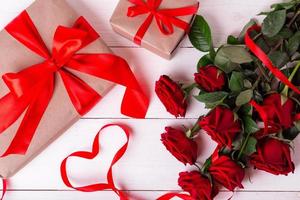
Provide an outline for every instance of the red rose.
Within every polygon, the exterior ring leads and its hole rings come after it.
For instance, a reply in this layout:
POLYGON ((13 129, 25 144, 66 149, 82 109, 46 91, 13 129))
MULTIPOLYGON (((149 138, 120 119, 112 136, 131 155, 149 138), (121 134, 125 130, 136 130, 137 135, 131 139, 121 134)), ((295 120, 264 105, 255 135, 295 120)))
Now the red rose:
POLYGON ((160 100, 164 105, 166 108, 168 112, 177 117, 180 116, 184 117, 186 112, 187 106, 187 104, 184 93, 180 86, 172 80, 171 80, 168 76, 164 75, 160 77, 159 81, 157 81, 155 87, 155 91, 160 100))
POLYGON ((211 165, 208 170, 211 175, 213 179, 213 180, 222 185, 229 190, 232 191, 237 187, 243 188, 242 181, 244 179, 245 173, 244 169, 238 164, 232 160, 231 159, 230 157, 223 155, 214 160, 213 158, 211 165))
POLYGON ((251 155, 250 161, 255 167, 255 168, 277 175, 282 174, 286 175, 291 172, 294 172, 294 165, 292 161, 291 160, 290 150, 289 145, 283 142, 273 138, 266 138, 259 140, 257 146, 257 152, 251 155))
POLYGON ((218 106, 213 110, 205 117, 202 118, 199 122, 200 127, 208 133, 214 141, 216 141, 219 145, 231 147, 232 143, 232 142, 239 133, 241 130, 240 124, 238 120, 234 118, 234 113, 229 109, 224 107, 218 106))
POLYGON ((198 150, 197 143, 191 139, 186 136, 185 132, 175 129, 171 127, 167 127, 165 128, 166 132, 162 134, 161 135, 161 140, 165 146, 166 148, 173 156, 186 165, 188 163, 191 165, 195 163, 197 159, 197 154, 198 150))
POLYGON ((219 70, 216 66, 210 65, 208 65, 200 68, 198 73, 195 73, 194 76, 195 81, 200 87, 202 89, 207 92, 212 92, 222 90, 225 84, 225 73, 219 70))
POLYGON ((293 124, 293 113, 295 108, 294 106, 294 102, 290 99, 288 98, 284 103, 283 101, 280 94, 276 93, 270 95, 265 98, 262 105, 261 106, 265 112, 267 116, 268 125, 269 133, 275 133, 282 129, 282 128, 286 129, 291 127, 293 124))
POLYGON ((190 194, 195 200, 211 200, 217 195, 218 191, 217 187, 212 187, 212 185, 209 180, 209 179, 203 176, 197 171, 193 171, 191 172, 181 172, 179 175, 178 184, 182 189, 190 194))

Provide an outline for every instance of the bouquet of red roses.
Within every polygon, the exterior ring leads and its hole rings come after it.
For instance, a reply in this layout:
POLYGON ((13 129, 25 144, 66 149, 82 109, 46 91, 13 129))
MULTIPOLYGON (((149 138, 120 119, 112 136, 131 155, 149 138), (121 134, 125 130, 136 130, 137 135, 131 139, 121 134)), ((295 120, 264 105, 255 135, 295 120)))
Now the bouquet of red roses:
POLYGON ((300 82, 300 53, 299 49, 300 41, 300 0, 294 0, 290 2, 272 5, 272 11, 261 13, 266 16, 261 27, 253 20, 248 23, 238 37, 229 36, 227 42, 216 50, 213 48, 211 32, 207 23, 202 16, 196 16, 189 37, 191 42, 195 48, 203 52, 208 52, 198 61, 197 70, 194 76, 194 83, 187 86, 176 83, 166 75, 161 76, 156 85, 156 93, 169 112, 177 117, 184 117, 188 103, 189 97, 193 89, 198 89, 199 93, 194 97, 205 105, 210 111, 204 116, 200 116, 193 128, 187 130, 183 130, 167 127, 161 137, 162 142, 170 153, 176 158, 183 163, 197 166, 199 170, 179 173, 178 185, 195 199, 204 200, 209 200, 214 198, 218 192, 218 186, 223 186, 232 192, 237 187, 243 188, 242 184, 245 174, 245 168, 251 165, 256 169, 277 175, 286 175, 294 170, 294 165, 291 158, 290 151, 291 144, 300 131, 300 103, 299 98, 300 92, 299 88, 300 82), (206 133, 218 144, 216 149, 201 167, 197 162, 197 143, 193 140, 199 133, 199 129, 206 133))

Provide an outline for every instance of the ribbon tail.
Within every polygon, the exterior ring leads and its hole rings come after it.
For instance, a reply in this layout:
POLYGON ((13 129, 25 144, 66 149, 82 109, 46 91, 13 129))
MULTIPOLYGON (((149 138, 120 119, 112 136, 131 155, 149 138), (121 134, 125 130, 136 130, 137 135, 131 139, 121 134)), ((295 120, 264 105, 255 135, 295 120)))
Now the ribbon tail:
POLYGON ((261 31, 261 27, 254 25, 247 30, 245 37, 245 43, 246 45, 254 55, 258 57, 262 62, 272 73, 275 76, 282 82, 294 91, 299 94, 300 94, 300 90, 293 84, 290 81, 278 68, 274 66, 272 62, 262 49, 257 45, 255 43, 251 38, 250 36, 250 32, 255 30, 256 31, 261 31))
POLYGON ((85 114, 89 111, 98 103, 101 98, 101 96, 92 88, 86 83, 79 78, 73 75, 73 74, 66 70, 63 69, 59 71, 59 72, 64 83, 66 89, 69 95, 71 101, 77 111, 80 115, 84 115, 85 114))
POLYGON ((136 45, 141 45, 142 39, 145 35, 148 29, 152 22, 154 17, 153 14, 149 14, 149 15, 140 27, 135 35, 134 39, 134 43, 138 44, 136 45))
POLYGON ((14 123, 20 116, 25 110, 28 105, 28 102, 23 98, 19 98, 15 97, 12 93, 7 94, 7 95, 0 99, 0 120, 1 118, 0 125, 0 133, 2 133, 4 131, 14 123))
POLYGON ((140 86, 130 68, 126 61, 120 57, 112 54, 76 54, 72 59, 67 65, 69 68, 107 80, 121 85, 126 87, 125 94, 122 103, 121 109, 121 113, 131 117, 140 118, 144 118, 146 114, 149 104, 149 100, 142 90, 140 86))
POLYGON ((1 157, 5 157, 12 154, 19 154, 24 155, 26 152, 30 144, 36 130, 45 111, 49 103, 53 93, 54 87, 54 80, 52 75, 50 80, 45 81, 45 83, 41 85, 40 89, 36 91, 35 90, 36 94, 30 103, 23 119, 14 138, 6 151, 1 157))

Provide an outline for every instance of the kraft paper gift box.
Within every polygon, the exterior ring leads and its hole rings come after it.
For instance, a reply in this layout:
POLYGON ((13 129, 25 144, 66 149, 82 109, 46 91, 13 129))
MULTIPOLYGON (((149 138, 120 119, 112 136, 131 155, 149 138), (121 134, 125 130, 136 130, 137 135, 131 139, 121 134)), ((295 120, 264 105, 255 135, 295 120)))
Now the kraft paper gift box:
MULTIPOLYGON (((66 91, 65 83, 60 75, 56 73, 54 78, 55 82, 54 87, 53 94, 38 124, 26 153, 20 154, 13 154, 0 158, 0 176, 4 178, 10 177, 23 167, 74 123, 82 117, 75 108, 70 99, 69 91, 66 91)), ((72 27, 76 21, 80 16, 63 0, 36 0, 33 4, 24 11, 29 16, 51 55, 54 35, 59 26, 68 27, 72 27)), ((0 72, 1 76, 7 73, 17 73, 33 65, 44 62, 46 59, 38 55, 20 42, 21 38, 17 41, 18 34, 13 37, 11 33, 8 33, 8 27, 0 32, 0 72)), ((85 73, 68 68, 64 72, 68 71, 72 74, 71 78, 78 78, 82 80, 96 92, 99 94, 99 99, 109 91, 115 83, 112 81, 105 80, 85 73)), ((20 117, 0 134, 0 154, 3 155, 11 144, 21 123, 24 118, 26 110, 22 113, 20 117)), ((101 38, 97 38, 89 44, 85 46, 76 53, 87 54, 112 54, 111 50, 104 43, 101 38)), ((0 80, 0 99, 10 92, 4 81, 0 80)), ((9 108, 9 105, 3 104, 6 106, 0 107, 0 116, 3 117, 2 111, 9 108)), ((79 33, 85 36, 88 34, 79 31, 79 33)), ((63 34, 60 39, 66 37, 68 34, 63 34)), ((134 77, 129 68, 128 74, 134 77)), ((91 35, 95 35, 94 30, 91 30, 91 35)), ((35 34, 34 30, 31 30, 30 34, 35 34)), ((147 108, 147 99, 145 98, 145 104, 147 108)), ((23 27, 18 25, 17 28, 22 29, 23 27)), ((131 77, 134 83, 136 80, 131 77)), ((63 54, 66 52, 58 52, 63 54)), ((37 91, 32 92, 37 94, 37 91)), ((83 26, 80 28, 86 28, 83 26)), ((118 66, 120 63, 116 63, 118 66)))
MULTIPOLYGON (((131 12, 127 9, 136 5, 131 2, 132 1, 144 2, 151 1, 158 2, 159 6, 158 6, 157 10, 171 9, 184 8, 189 7, 190 12, 188 15, 180 16, 173 16, 176 18, 184 22, 188 25, 192 23, 195 14, 196 14, 199 5, 197 0, 131 0, 120 0, 110 20, 113 30, 124 37, 132 41, 135 41, 135 37, 139 29, 149 16, 149 12, 145 12, 141 11, 145 8, 142 8, 135 13, 142 12, 142 14, 138 14, 133 16, 127 16, 131 12)), ((179 28, 173 24, 174 32, 170 34, 163 34, 159 28, 155 17, 154 17, 149 27, 146 28, 145 35, 139 39, 136 43, 145 48, 162 57, 166 59, 171 59, 173 53, 186 34, 187 30, 186 31, 181 28, 179 28)), ((162 28, 165 29, 165 24, 162 22, 158 22, 162 24, 162 28)), ((176 11, 175 14, 180 12, 176 11)))

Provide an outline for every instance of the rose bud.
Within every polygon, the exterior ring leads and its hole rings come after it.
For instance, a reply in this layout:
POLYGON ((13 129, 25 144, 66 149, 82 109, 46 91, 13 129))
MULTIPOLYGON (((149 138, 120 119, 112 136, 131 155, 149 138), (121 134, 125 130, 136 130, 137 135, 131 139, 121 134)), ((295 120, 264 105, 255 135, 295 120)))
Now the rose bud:
POLYGON ((208 65, 200 68, 198 73, 195 73, 194 76, 195 82, 199 85, 201 89, 207 92, 212 92, 222 90, 223 86, 224 88, 226 78, 225 77, 225 73, 219 70, 216 66, 210 65, 208 65))
POLYGON ((243 188, 242 182, 244 178, 245 174, 245 172, 243 168, 229 157, 224 155, 222 155, 215 159, 213 159, 208 171, 211 175, 213 179, 213 180, 222 185, 226 188, 231 191, 235 191, 234 190, 236 187, 243 188))
POLYGON ((164 145, 169 152, 178 160, 186 165, 187 163, 191 165, 192 165, 196 162, 197 158, 198 149, 197 144, 193 139, 188 138, 185 133, 181 130, 175 129, 171 127, 166 127, 165 129, 165 133, 161 134, 161 140, 164 145))
POLYGON ((231 110, 225 107, 219 106, 214 109, 206 116, 199 120, 199 126, 209 134, 213 140, 217 142, 219 145, 224 146, 232 147, 232 143, 235 138, 239 133, 241 129, 240 123, 238 119, 235 119, 234 114, 231 110))
POLYGON ((295 109, 294 104, 294 103, 289 97, 284 103, 283 101, 280 94, 276 93, 274 94, 268 95, 264 100, 262 105, 261 106, 266 114, 267 118, 268 128, 268 133, 275 133, 282 129, 282 128, 286 129, 291 127, 293 124, 293 113, 295 109))
POLYGON ((273 138, 266 138, 259 140, 257 144, 257 152, 251 155, 250 160, 251 164, 253 164, 255 168, 271 173, 275 175, 279 175, 281 174, 286 175, 291 172, 294 172, 294 165, 291 159, 290 150, 289 145, 283 142, 273 138))
POLYGON ((163 104, 169 113, 170 113, 176 117, 180 116, 184 117, 186 112, 187 106, 187 104, 184 93, 180 86, 167 76, 165 75, 164 75, 160 77, 159 81, 157 81, 155 87, 155 91, 160 100, 163 104))
POLYGON ((203 176, 197 171, 193 171, 191 172, 181 172, 179 175, 178 184, 183 190, 187 192, 196 200, 211 200, 217 195, 218 191, 217 187, 212 187, 212 185, 209 180, 209 179, 203 176))

